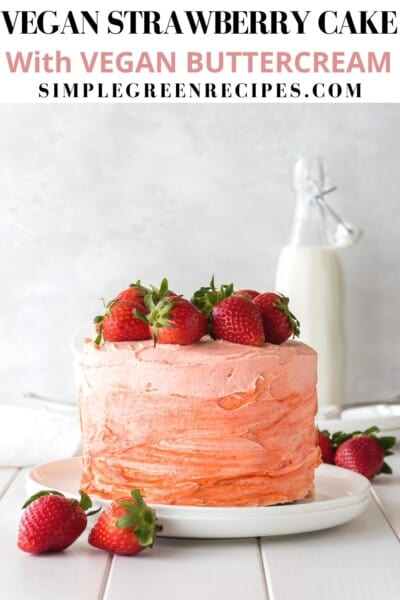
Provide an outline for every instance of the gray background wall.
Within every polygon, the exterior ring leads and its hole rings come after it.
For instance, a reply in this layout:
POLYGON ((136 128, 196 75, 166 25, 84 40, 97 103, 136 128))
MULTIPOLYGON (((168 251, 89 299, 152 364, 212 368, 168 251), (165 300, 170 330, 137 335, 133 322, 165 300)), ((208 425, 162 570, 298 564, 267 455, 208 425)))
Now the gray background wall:
POLYGON ((399 299, 400 264, 399 247, 400 205, 400 107, 393 105, 131 105, 89 105, 73 106, 1 105, 0 110, 0 203, 1 207, 0 382, 1 396, 9 399, 29 391, 61 398, 74 396, 69 340, 74 331, 100 311, 100 297, 108 298, 135 279, 156 283, 166 274, 175 290, 188 294, 215 273, 218 281, 264 289, 272 288, 277 255, 288 234, 293 207, 291 176, 293 162, 300 153, 320 153, 326 158, 331 178, 340 188, 330 199, 339 212, 366 232, 361 244, 341 254, 347 282, 348 385, 350 401, 362 402, 392 397, 400 392, 399 299))

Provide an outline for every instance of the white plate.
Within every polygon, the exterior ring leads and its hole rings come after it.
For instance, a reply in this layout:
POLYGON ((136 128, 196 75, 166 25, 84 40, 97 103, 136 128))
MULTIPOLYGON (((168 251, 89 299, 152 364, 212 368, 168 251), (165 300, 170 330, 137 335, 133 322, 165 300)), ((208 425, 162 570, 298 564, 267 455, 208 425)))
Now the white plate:
POLYGON ((365 430, 373 426, 379 427, 382 436, 393 435, 400 438, 400 404, 389 404, 382 403, 378 404, 361 405, 357 407, 344 408, 336 415, 332 412, 332 419, 325 415, 318 415, 316 421, 317 425, 321 430, 325 429, 332 433, 338 431, 342 431, 350 433, 357 430, 365 430))
MULTIPOLYGON (((366 478, 353 472, 323 463, 316 471, 315 483, 316 493, 315 499, 297 502, 292 504, 263 507, 240 508, 236 507, 219 508, 154 505, 159 521, 164 527, 162 535, 168 537, 197 538, 223 538, 256 537, 298 533, 324 529, 345 523, 360 515, 368 505, 370 483, 366 478)), ((41 489, 53 489, 72 496, 76 495, 80 487, 81 458, 77 457, 36 466, 27 473, 26 490, 30 496, 41 489)), ((106 503, 97 498, 92 498, 101 504, 106 503)))

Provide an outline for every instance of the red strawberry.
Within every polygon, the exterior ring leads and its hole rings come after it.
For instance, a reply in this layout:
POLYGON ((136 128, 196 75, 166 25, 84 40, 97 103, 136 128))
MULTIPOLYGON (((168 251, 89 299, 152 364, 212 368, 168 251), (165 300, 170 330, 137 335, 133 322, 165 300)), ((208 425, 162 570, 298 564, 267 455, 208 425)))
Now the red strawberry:
POLYGON ((117 295, 116 298, 127 302, 138 302, 145 306, 144 299, 145 295, 149 290, 140 284, 140 280, 134 284, 131 284, 130 287, 124 290, 117 295))
POLYGON ((321 452, 321 456, 323 463, 334 464, 335 460, 335 448, 330 437, 328 432, 322 431, 324 432, 318 431, 318 442, 321 452))
POLYGON ((377 439, 368 435, 360 435, 345 441, 337 448, 335 456, 335 465, 355 471, 370 479, 383 469, 385 452, 377 439))
POLYGON ((352 433, 336 432, 332 434, 331 439, 333 444, 336 448, 335 459, 335 465, 343 467, 358 472, 370 478, 379 473, 391 474, 393 469, 384 461, 384 457, 392 454, 391 449, 396 442, 396 438, 392 436, 385 436, 379 437, 376 435, 379 431, 378 427, 373 426, 364 431, 356 431, 352 433))
POLYGON ((281 295, 274 293, 263 293, 254 298, 253 303, 260 309, 264 328, 265 337, 265 341, 274 344, 280 344, 284 342, 291 336, 298 337, 300 333, 299 326, 299 322, 295 316, 290 312, 288 305, 289 299, 281 295))
POLYGON ((213 334, 215 338, 246 345, 261 346, 264 342, 264 334, 261 316, 259 309, 247 298, 240 296, 230 296, 220 302, 212 309, 211 316, 213 334))
POLYGON ((140 311, 143 315, 148 311, 141 296, 138 296, 138 290, 129 288, 120 293, 117 298, 108 303, 106 307, 106 311, 104 315, 95 317, 94 321, 98 334, 95 340, 95 344, 100 344, 102 340, 114 342, 144 340, 151 338, 149 326, 140 319, 136 317, 134 311, 140 311))
POLYGON ((141 496, 140 491, 136 489, 131 492, 131 497, 125 497, 111 504, 103 511, 90 532, 88 540, 91 545, 109 552, 122 555, 134 555, 153 545, 155 537, 162 529, 157 520, 154 510, 148 507, 141 496))
POLYGON ((68 547, 79 537, 86 527, 87 523, 87 514, 92 514, 99 511, 86 512, 92 505, 90 498, 82 492, 80 502, 53 491, 41 491, 30 498, 23 506, 25 510, 19 524, 17 545, 20 549, 29 553, 39 553, 62 550, 68 547))
POLYGON ((254 290, 248 289, 245 289, 241 290, 234 292, 234 295, 239 296, 243 296, 248 298, 251 300, 260 295, 260 293, 254 290))
POLYGON ((187 345, 198 342, 207 332, 207 320, 204 314, 199 310, 189 301, 179 296, 168 296, 163 298, 154 304, 151 298, 146 298, 150 311, 149 315, 144 319, 150 324, 155 343, 187 345))

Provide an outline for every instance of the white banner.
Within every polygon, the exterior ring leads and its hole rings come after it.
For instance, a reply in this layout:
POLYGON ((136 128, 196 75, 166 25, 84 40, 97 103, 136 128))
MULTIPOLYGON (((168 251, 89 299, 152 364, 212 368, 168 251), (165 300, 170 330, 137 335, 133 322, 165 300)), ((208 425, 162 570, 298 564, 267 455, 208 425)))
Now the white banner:
POLYGON ((303 1, 295 3, 283 1, 271 3, 243 0, 203 2, 186 2, 183 9, 178 2, 158 1, 142 3, 126 0, 106 5, 92 2, 84 6, 77 1, 51 3, 40 0, 17 0, 0 10, 0 102, 124 102, 199 102, 320 103, 399 102, 400 9, 396 3, 382 5, 375 0, 337 2, 326 7, 303 1))

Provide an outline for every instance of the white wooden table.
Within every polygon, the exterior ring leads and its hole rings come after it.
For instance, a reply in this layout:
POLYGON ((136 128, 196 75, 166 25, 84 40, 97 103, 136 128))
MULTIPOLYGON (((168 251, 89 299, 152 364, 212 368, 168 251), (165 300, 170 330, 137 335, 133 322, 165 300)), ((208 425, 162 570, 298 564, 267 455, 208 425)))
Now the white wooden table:
POLYGON ((370 504, 363 515, 354 521, 336 528, 313 533, 270 538, 208 541, 159 538, 154 548, 135 557, 114 557, 88 546, 86 531, 71 548, 62 553, 34 556, 19 551, 16 545, 16 529, 25 495, 25 470, 0 469, 0 600, 130 600, 134 599, 161 600, 400 600, 400 451, 397 447, 397 455, 388 459, 395 471, 394 477, 382 476, 374 481, 370 504))

